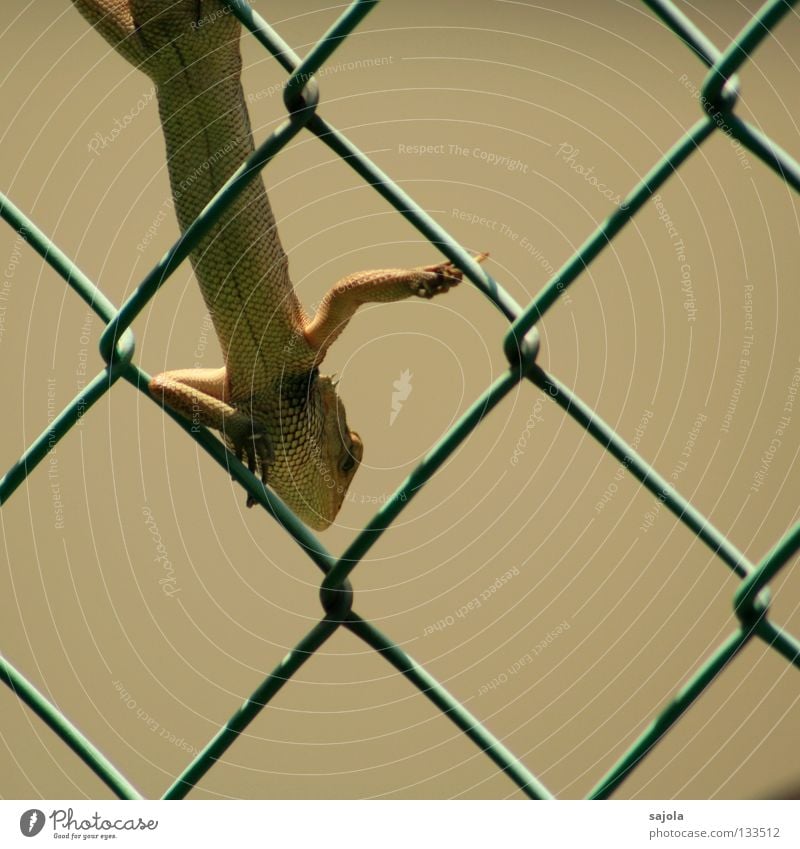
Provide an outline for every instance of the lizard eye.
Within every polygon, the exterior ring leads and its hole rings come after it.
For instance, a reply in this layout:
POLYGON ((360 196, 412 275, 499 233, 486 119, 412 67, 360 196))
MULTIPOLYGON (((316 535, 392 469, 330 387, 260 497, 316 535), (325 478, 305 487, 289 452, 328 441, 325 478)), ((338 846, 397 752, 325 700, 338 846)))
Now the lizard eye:
POLYGON ((341 460, 339 465, 340 469, 344 474, 348 474, 356 465, 356 461, 354 457, 348 452, 341 460))
POLYGON ((363 451, 363 446, 357 433, 350 432, 345 435, 344 446, 345 452, 340 460, 339 465, 340 470, 343 474, 348 475, 360 461, 363 451))

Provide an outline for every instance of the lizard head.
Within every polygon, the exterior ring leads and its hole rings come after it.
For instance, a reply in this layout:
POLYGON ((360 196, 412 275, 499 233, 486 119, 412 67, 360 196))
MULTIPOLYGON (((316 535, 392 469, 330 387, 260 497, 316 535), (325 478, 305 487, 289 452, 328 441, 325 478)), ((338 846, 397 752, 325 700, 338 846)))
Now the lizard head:
POLYGON ((322 412, 321 447, 320 456, 325 459, 318 469, 320 480, 316 487, 322 494, 320 501, 320 513, 326 517, 325 528, 334 519, 340 508, 352 480, 363 458, 363 443, 359 435, 348 427, 345 408, 336 391, 336 383, 329 377, 319 377, 318 382, 322 412))
POLYGON ((359 435, 348 428, 344 405, 338 396, 335 382, 329 377, 314 376, 307 385, 302 405, 292 404, 289 398, 298 396, 286 387, 282 389, 283 408, 280 415, 280 436, 276 441, 275 464, 270 468, 269 483, 297 516, 315 530, 323 530, 330 526, 340 509, 351 482, 363 457, 363 444, 359 435))

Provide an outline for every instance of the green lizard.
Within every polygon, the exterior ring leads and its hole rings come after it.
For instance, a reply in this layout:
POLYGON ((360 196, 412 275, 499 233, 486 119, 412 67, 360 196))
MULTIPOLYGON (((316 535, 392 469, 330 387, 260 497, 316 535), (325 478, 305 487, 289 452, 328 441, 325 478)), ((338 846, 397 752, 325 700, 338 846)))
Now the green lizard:
MULTIPOLYGON (((461 281, 461 271, 448 262, 418 268, 371 270, 348 276, 329 289, 314 317, 309 317, 296 297, 288 272, 288 263, 261 177, 251 181, 192 253, 191 262, 222 348, 225 366, 218 369, 185 369, 160 373, 150 382, 150 392, 193 422, 219 430, 230 449, 279 494, 291 509, 312 528, 323 530, 333 522, 363 455, 363 442, 347 424, 345 410, 331 378, 319 375, 319 364, 361 303, 395 301, 414 296, 431 298, 461 281)), ((183 232, 255 147, 241 85, 240 23, 219 0, 72 0, 80 12, 123 57, 150 76, 156 87, 172 192, 179 227, 183 232)))

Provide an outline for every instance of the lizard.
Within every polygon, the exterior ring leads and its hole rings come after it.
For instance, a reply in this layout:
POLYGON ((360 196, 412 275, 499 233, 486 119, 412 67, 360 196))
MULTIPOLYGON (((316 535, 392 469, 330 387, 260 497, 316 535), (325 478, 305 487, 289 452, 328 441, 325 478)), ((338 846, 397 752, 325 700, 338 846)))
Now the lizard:
MULTIPOLYGON (((155 375, 148 384, 151 395, 195 424, 218 429, 229 449, 280 496, 299 518, 315 530, 325 530, 336 517, 363 456, 363 441, 350 427, 334 379, 319 374, 320 362, 361 304, 419 297, 429 299, 460 283, 463 272, 449 261, 420 267, 369 270, 347 276, 330 288, 313 316, 308 315, 296 295, 262 175, 252 179, 191 253, 190 260, 223 353, 223 367, 171 370, 155 375)), ((220 0, 71 0, 79 11, 119 54, 150 77, 155 86, 173 201, 179 227, 182 233, 254 149, 250 120, 241 83, 240 22, 220 0)))

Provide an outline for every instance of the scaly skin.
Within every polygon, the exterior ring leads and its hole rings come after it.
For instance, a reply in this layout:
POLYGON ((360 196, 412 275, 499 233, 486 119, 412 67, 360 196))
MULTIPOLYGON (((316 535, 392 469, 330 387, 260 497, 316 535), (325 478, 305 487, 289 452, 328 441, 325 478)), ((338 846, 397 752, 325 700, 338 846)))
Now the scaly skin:
MULTIPOLYGON (((195 423, 221 430, 227 445, 311 527, 321 530, 331 525, 364 453, 361 438, 347 427, 345 409, 330 378, 319 376, 318 367, 328 349, 361 303, 394 301, 414 296, 429 298, 460 282, 461 272, 449 263, 410 269, 387 269, 363 272, 344 278, 328 292, 315 316, 309 319, 296 296, 288 274, 288 263, 260 175, 250 182, 192 253, 192 264, 222 348, 225 364, 223 368, 168 371, 153 378, 149 391, 195 423)), ((219 0, 73 0, 75 6, 122 56, 149 75, 156 86, 174 205, 182 233, 254 148, 249 119, 241 86, 240 23, 219 0)))

